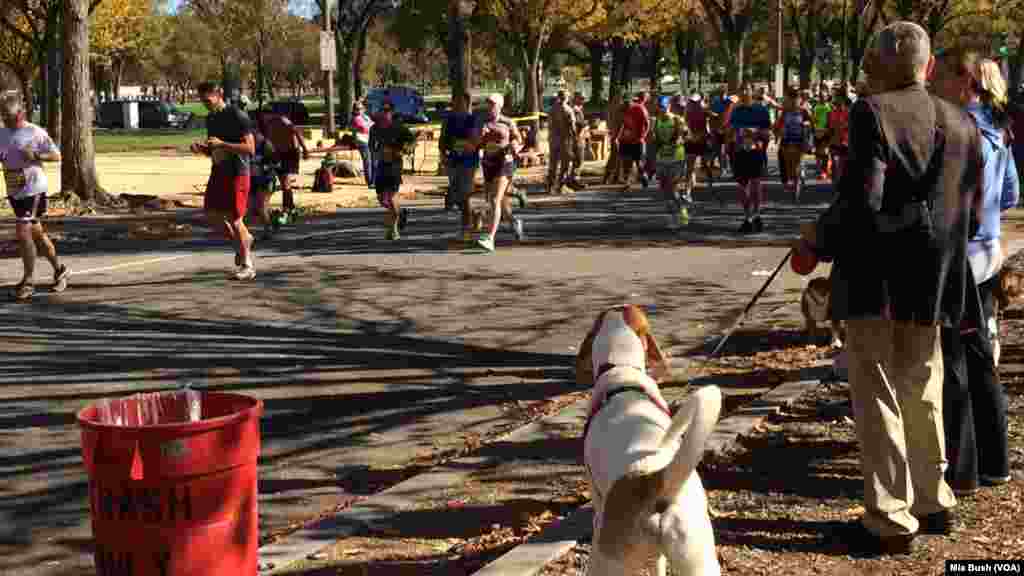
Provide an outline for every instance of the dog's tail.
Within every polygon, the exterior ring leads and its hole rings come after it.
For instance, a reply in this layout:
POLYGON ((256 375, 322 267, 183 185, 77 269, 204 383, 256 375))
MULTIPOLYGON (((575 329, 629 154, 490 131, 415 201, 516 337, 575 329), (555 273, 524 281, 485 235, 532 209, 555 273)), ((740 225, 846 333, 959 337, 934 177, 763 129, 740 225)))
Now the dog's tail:
POLYGON ((660 496, 673 501, 678 495, 686 481, 695 470, 703 455, 705 445, 718 420, 722 404, 722 395, 718 386, 706 386, 696 390, 680 407, 672 419, 671 425, 662 439, 661 446, 668 450, 681 435, 680 444, 671 461, 662 472, 660 496))

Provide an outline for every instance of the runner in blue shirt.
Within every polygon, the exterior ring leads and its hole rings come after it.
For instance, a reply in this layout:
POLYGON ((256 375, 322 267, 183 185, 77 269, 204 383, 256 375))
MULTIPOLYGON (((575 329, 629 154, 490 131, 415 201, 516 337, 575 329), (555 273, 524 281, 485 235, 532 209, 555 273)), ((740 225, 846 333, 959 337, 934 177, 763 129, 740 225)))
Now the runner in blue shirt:
POLYGON ((730 115, 730 127, 735 134, 736 149, 733 169, 736 180, 740 186, 739 193, 745 216, 744 221, 739 230, 740 234, 759 232, 763 229, 760 213, 763 191, 761 183, 767 165, 767 149, 770 136, 771 118, 767 108, 758 104, 753 101, 753 89, 748 83, 741 87, 741 102, 735 107, 730 115))

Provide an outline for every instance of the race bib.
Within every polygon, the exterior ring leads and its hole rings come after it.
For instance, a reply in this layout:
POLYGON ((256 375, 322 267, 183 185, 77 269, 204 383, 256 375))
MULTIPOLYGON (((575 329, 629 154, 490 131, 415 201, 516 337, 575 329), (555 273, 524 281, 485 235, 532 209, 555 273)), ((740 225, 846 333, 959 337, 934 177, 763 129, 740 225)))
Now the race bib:
POLYGON ((753 129, 746 128, 741 130, 738 144, 742 150, 747 151, 753 150, 757 148, 756 133, 753 129))

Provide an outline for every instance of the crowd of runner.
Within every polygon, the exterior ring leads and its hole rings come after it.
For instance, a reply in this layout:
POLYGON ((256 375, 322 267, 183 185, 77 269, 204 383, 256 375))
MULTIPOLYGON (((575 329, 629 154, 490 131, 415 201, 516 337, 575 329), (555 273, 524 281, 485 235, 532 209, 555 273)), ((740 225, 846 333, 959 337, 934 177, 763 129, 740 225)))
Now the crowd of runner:
MULTIPOLYGON (((849 113, 856 92, 848 85, 832 87, 823 82, 814 90, 789 89, 780 103, 766 88, 744 83, 734 95, 722 89, 710 95, 661 96, 654 99, 645 91, 612 110, 607 122, 612 151, 602 182, 632 187, 633 172, 644 189, 654 180, 676 227, 687 225, 689 210, 701 174, 711 195, 715 179, 732 178, 739 184, 738 198, 744 213, 738 234, 762 232, 761 209, 770 148, 776 149, 783 187, 797 204, 805 183, 804 155, 816 157, 816 178, 837 182, 843 173, 849 145, 849 113)), ((293 188, 301 159, 310 157, 301 130, 284 116, 257 114, 254 122, 245 112, 226 101, 219 86, 208 82, 199 87, 200 98, 209 111, 207 140, 192 145, 192 152, 212 158, 204 208, 212 221, 235 245, 235 280, 254 279, 253 240, 244 220, 250 215, 262 223, 263 239, 268 239, 295 208, 293 188), (267 206, 278 182, 283 192, 283 215, 273 217, 267 206)), ((513 216, 512 198, 525 205, 525 194, 512 183, 525 154, 537 152, 537 130, 524 134, 514 120, 505 115, 502 95, 489 95, 482 110, 475 110, 471 94, 457 94, 440 130, 440 162, 449 179, 444 209, 462 211, 457 234, 464 243, 490 253, 502 222, 518 241, 526 236, 522 219, 513 216), (485 200, 486 210, 471 210, 469 198, 479 191, 485 200)), ((19 250, 25 262, 25 279, 14 288, 17 300, 32 298, 35 255, 41 251, 54 265, 55 288, 64 289, 71 271, 61 264, 39 220, 45 212, 47 184, 39 163, 61 159, 55 145, 41 128, 29 123, 17 97, 4 100, 5 131, 0 128, 0 158, 18 221, 19 250)), ((417 135, 394 114, 392 102, 386 101, 372 119, 360 101, 352 108, 350 145, 361 153, 365 181, 385 209, 385 240, 397 241, 408 221, 408 210, 400 206, 403 160, 416 146, 417 135)), ((578 178, 595 130, 585 111, 586 101, 581 92, 571 96, 560 90, 546 116, 548 139, 546 193, 555 195, 585 187, 578 178)))

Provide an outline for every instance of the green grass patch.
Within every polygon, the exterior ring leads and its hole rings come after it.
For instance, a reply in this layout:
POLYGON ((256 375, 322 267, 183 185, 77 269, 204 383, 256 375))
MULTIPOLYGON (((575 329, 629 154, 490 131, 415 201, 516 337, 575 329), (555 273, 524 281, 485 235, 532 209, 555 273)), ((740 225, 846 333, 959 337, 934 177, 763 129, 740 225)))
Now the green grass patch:
POLYGON ((96 154, 110 153, 151 152, 168 148, 187 149, 193 142, 206 139, 206 129, 195 129, 186 131, 162 130, 97 130, 94 134, 94 143, 96 154))
POLYGON ((190 112, 196 116, 204 118, 208 115, 208 111, 204 105, 200 102, 189 102, 182 104, 177 104, 174 106, 183 112, 190 112))

